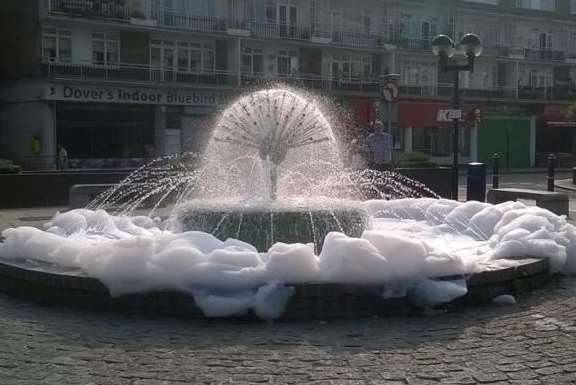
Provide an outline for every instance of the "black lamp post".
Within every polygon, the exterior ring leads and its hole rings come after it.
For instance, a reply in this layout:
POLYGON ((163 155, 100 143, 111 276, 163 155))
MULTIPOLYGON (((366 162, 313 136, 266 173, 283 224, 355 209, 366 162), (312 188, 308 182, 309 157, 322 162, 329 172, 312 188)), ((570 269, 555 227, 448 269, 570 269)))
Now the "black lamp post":
MULTIPOLYGON (((461 110, 459 83, 459 73, 463 71, 473 72, 474 68, 474 59, 480 55, 482 51, 481 40, 475 35, 470 33, 463 36, 459 44, 458 49, 467 57, 467 64, 460 64, 453 62, 452 58, 457 50, 452 39, 445 35, 438 35, 432 41, 432 52, 439 57, 440 71, 445 72, 454 72, 453 110, 461 110)), ((460 116, 453 119, 452 143, 453 161, 452 189, 451 190, 452 199, 458 200, 458 172, 459 132, 459 122, 460 116)))

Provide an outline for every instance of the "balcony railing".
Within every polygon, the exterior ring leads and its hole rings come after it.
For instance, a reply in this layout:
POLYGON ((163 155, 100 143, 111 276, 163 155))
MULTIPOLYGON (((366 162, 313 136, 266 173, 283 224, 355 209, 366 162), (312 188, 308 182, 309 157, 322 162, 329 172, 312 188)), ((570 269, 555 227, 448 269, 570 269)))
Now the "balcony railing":
MULTIPOLYGON (((403 85, 400 88, 400 93, 402 96, 415 97, 439 97, 448 99, 453 96, 453 84, 439 84, 435 86, 403 85)), ((483 89, 475 88, 460 88, 460 93, 461 97, 495 99, 516 99, 516 89, 512 87, 496 87, 483 89)))
POLYGON ((226 71, 200 71, 196 72, 188 71, 178 71, 174 69, 167 69, 159 68, 147 65, 127 64, 107 65, 109 66, 96 65, 89 63, 74 63, 48 62, 43 64, 43 71, 45 76, 50 77, 56 77, 92 80, 123 81, 132 82, 175 82, 193 84, 215 85, 219 86, 234 85, 237 78, 237 74, 226 71))
POLYGON ((563 51, 546 50, 542 50, 526 49, 524 51, 526 60, 557 62, 555 61, 564 61, 565 57, 563 51))
POLYGON ((310 74, 299 74, 294 76, 286 75, 279 75, 276 77, 269 77, 262 74, 251 74, 243 73, 241 77, 243 86, 250 86, 265 85, 276 82, 281 82, 299 87, 327 91, 359 92, 364 93, 379 93, 379 82, 372 79, 362 78, 336 79, 310 74))
MULTIPOLYGON (((98 80, 132 82, 165 82, 233 87, 238 85, 238 72, 222 71, 204 71, 200 72, 180 71, 173 69, 165 69, 147 65, 127 64, 121 64, 109 66, 97 65, 90 63, 78 63, 44 62, 43 67, 44 75, 48 77, 87 80, 98 80)), ((355 78, 338 80, 309 74, 266 76, 262 74, 251 74, 241 73, 241 85, 259 85, 276 82, 281 82, 301 87, 329 91, 341 91, 375 93, 379 92, 379 83, 373 79, 355 78)))
POLYGON ((48 14, 55 15, 76 16, 88 18, 100 18, 125 21, 130 18, 129 8, 126 4, 125 0, 48 0, 48 14))
POLYGON ((272 23, 268 23, 250 22, 249 27, 251 32, 254 36, 264 38, 279 38, 293 40, 310 40, 311 32, 309 28, 296 25, 284 25, 272 23))
POLYGON ((225 32, 227 25, 226 20, 211 16, 186 15, 175 11, 163 9, 156 9, 152 11, 151 18, 159 25, 171 27, 179 29, 184 29, 189 31, 202 32, 225 32))

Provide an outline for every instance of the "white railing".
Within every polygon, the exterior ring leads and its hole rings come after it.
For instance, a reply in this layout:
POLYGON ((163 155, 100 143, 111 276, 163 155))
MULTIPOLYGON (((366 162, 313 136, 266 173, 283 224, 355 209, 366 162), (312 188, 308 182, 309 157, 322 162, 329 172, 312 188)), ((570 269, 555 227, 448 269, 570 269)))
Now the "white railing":
POLYGON ((182 14, 182 13, 169 9, 159 8, 161 9, 153 9, 151 13, 151 19, 155 20, 158 25, 200 32, 223 32, 226 28, 226 20, 211 16, 206 16, 182 14))
POLYGON ((195 71, 183 71, 172 68, 168 69, 147 65, 120 63, 113 65, 98 65, 91 63, 83 63, 43 62, 44 74, 49 77, 55 77, 113 81, 138 82, 177 82, 199 84, 224 85, 234 85, 237 80, 237 73, 226 71, 215 70, 195 71))
POLYGON ((130 18, 130 11, 124 0, 48 0, 48 10, 49 14, 54 15, 79 16, 89 18, 101 18, 117 20, 126 20, 130 18))
POLYGON ((318 89, 328 91, 363 92, 364 93, 379 93, 379 82, 372 79, 361 78, 336 79, 310 74, 283 75, 271 76, 263 74, 251 74, 243 73, 241 77, 242 81, 242 85, 256 85, 280 82, 305 88, 318 89))
MULTIPOLYGON (((438 97, 451 98, 453 95, 453 84, 449 84, 441 83, 442 84, 425 86, 419 85, 413 85, 401 84, 400 89, 400 94, 403 96, 420 97, 438 97)), ((516 88, 512 87, 475 88, 465 88, 461 87, 459 91, 461 96, 467 98, 507 99, 517 99, 517 92, 516 88)))

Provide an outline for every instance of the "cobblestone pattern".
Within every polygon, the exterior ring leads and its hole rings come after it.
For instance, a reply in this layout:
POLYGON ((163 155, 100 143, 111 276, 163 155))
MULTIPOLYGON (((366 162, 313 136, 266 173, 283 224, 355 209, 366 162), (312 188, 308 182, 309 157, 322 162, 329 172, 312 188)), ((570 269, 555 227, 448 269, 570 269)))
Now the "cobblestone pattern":
POLYGON ((171 384, 330 384, 338 385, 417 384, 576 384, 576 277, 559 279, 543 289, 520 298, 518 305, 492 305, 467 309, 454 313, 404 318, 359 319, 324 322, 246 323, 235 321, 208 321, 169 319, 153 319, 41 306, 0 295, 0 384, 18 385, 53 384, 123 384, 138 385, 171 384))

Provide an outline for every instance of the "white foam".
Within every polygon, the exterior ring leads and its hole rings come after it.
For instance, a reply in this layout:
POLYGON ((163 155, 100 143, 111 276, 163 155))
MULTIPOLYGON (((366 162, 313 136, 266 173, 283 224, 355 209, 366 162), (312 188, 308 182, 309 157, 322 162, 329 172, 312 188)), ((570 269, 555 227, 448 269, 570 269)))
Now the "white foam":
MULTIPOLYGON (((383 286, 383 297, 409 296, 413 302, 425 307, 448 301, 465 293, 465 287, 458 283, 429 279, 444 276, 461 276, 482 270, 485 262, 512 257, 537 257, 550 258, 551 271, 576 272, 576 228, 567 223, 566 219, 543 209, 512 202, 496 205, 475 202, 459 203, 446 200, 424 199, 405 199, 393 201, 369 201, 364 204, 371 216, 371 227, 358 239, 334 232, 327 235, 320 255, 315 255, 313 245, 276 243, 266 252, 259 252, 251 245, 232 239, 222 241, 209 234, 195 231, 181 232, 166 230, 171 220, 163 221, 142 216, 130 217, 112 216, 105 212, 82 209, 56 214, 43 231, 32 227, 23 227, 2 231, 6 241, 0 244, 0 257, 44 261, 77 268, 100 280, 116 295, 165 288, 180 290, 193 294, 198 304, 208 316, 228 316, 251 311, 266 319, 273 319, 280 315, 293 292, 289 285, 312 282, 376 284, 383 286)), ((499 263, 505 266, 516 262, 504 260, 499 263)))

